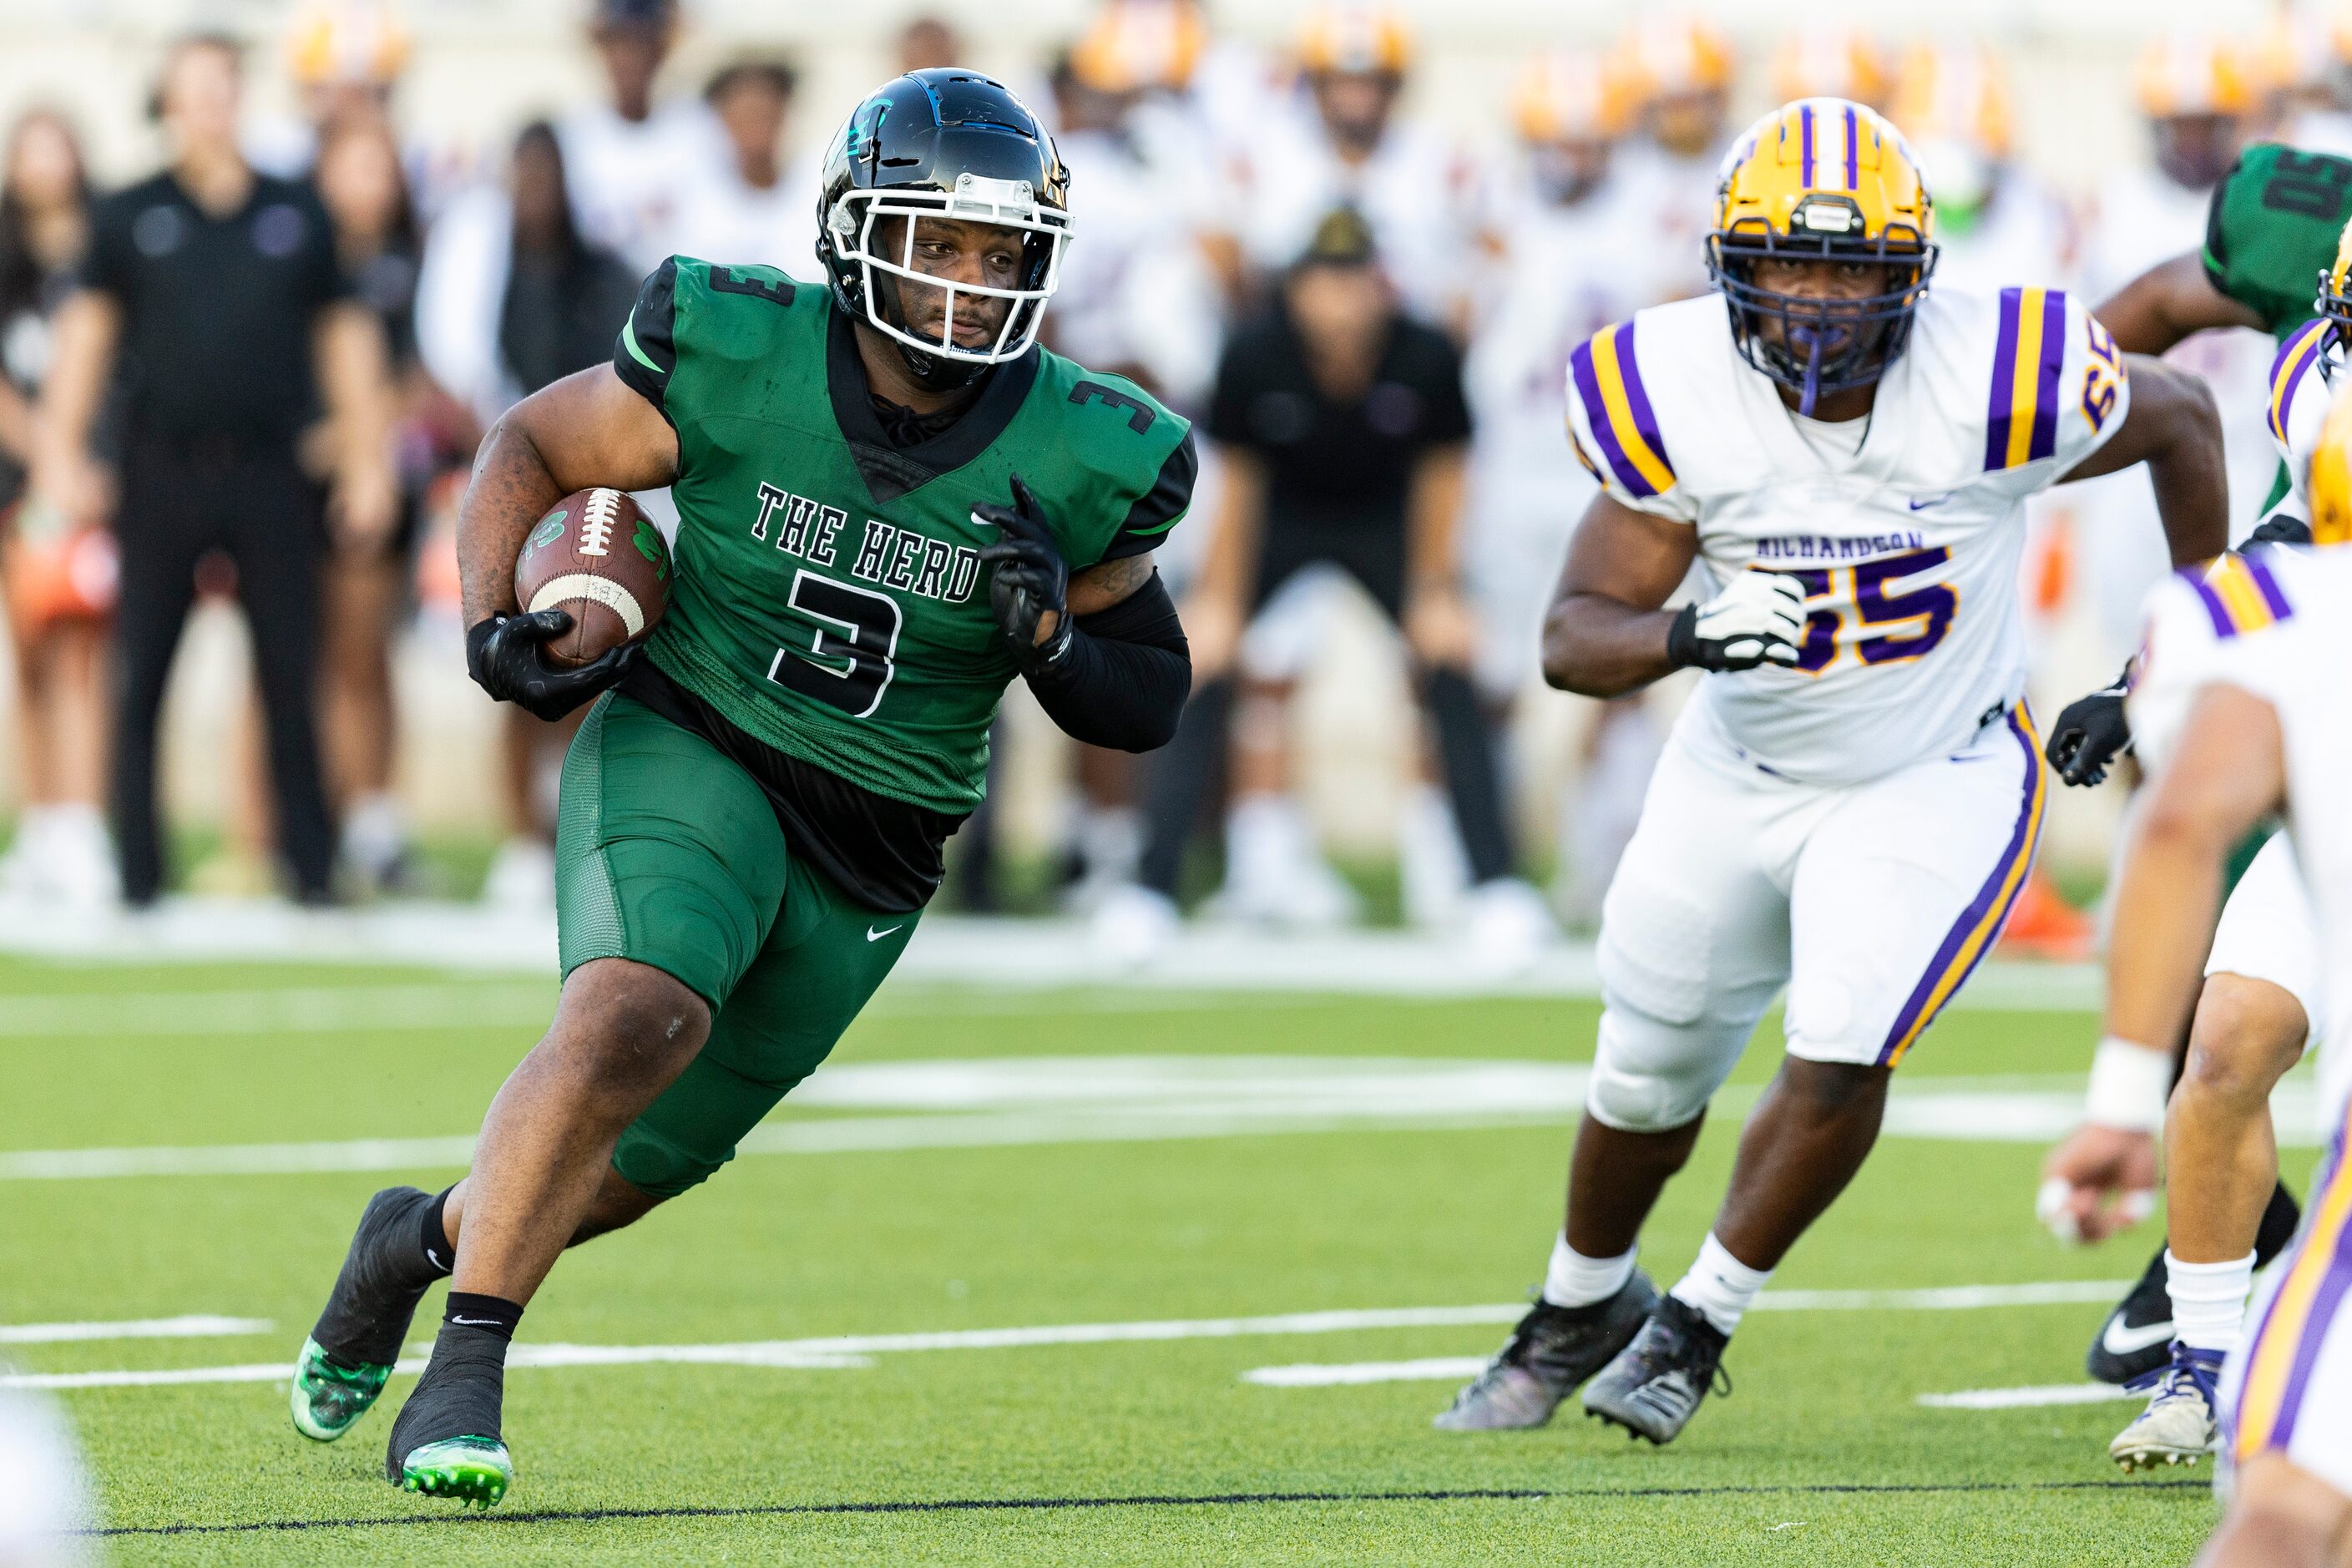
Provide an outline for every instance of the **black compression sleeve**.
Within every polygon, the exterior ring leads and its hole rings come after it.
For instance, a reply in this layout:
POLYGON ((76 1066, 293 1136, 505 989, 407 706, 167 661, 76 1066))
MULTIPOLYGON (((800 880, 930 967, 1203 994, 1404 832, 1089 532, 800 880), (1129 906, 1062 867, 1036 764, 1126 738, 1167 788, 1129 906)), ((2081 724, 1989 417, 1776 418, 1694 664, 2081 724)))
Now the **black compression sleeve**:
POLYGON ((1173 734, 1192 683, 1189 649, 1171 598, 1156 573, 1143 586, 1109 609, 1076 617, 1069 647, 1053 664, 1028 676, 1029 685, 1045 711, 1065 732, 1081 742, 1133 752, 1150 752, 1166 744, 1173 734))

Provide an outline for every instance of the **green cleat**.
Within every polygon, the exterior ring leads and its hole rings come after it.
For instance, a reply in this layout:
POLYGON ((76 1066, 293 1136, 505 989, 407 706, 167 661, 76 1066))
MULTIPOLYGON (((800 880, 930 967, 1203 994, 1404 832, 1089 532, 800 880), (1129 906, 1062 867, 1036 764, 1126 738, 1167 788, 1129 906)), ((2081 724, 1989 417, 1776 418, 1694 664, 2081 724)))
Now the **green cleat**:
POLYGON ((514 1467, 506 1447, 496 1439, 469 1436, 441 1440, 423 1445, 407 1455, 402 1465, 402 1488, 429 1496, 449 1498, 487 1510, 501 1500, 512 1483, 514 1467))
POLYGON ((304 1436, 326 1443, 342 1436, 378 1399, 394 1368, 390 1364, 363 1364, 349 1368, 332 1359, 312 1339, 306 1339, 293 1373, 289 1400, 292 1423, 304 1436))

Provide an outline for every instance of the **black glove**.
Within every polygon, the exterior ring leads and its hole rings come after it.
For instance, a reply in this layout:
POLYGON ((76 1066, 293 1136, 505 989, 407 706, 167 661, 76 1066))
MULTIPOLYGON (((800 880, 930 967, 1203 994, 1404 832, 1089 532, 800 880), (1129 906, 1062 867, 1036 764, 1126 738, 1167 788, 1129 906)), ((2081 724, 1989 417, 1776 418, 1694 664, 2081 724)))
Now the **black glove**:
POLYGON ((2132 745, 2125 705, 2129 672, 2109 687, 2077 699, 2062 710, 2046 743, 2045 757, 2065 784, 2072 786, 2096 785, 2105 779, 2109 764, 2132 745))
POLYGON ((980 558, 993 566, 990 583, 990 601, 999 629, 1024 675, 1034 675, 1055 663, 1068 648, 1076 627, 1067 608, 1068 568, 1034 496, 1019 476, 1011 477, 1012 508, 986 504, 973 509, 974 521, 997 528, 1001 541, 979 552, 980 558), (1048 612, 1056 616, 1054 631, 1043 644, 1037 641, 1038 627, 1048 612))
POLYGON ((2313 542, 2313 536, 2308 522, 2287 512, 2275 512, 2264 520, 2249 536, 2246 544, 2276 544, 2308 545, 2313 542))
POLYGON ((467 643, 468 675, 495 700, 512 702, 547 721, 561 719, 619 682, 643 652, 643 644, 621 646, 574 669, 558 669, 545 662, 541 645, 571 630, 573 617, 560 608, 533 613, 492 616, 468 629, 467 643))

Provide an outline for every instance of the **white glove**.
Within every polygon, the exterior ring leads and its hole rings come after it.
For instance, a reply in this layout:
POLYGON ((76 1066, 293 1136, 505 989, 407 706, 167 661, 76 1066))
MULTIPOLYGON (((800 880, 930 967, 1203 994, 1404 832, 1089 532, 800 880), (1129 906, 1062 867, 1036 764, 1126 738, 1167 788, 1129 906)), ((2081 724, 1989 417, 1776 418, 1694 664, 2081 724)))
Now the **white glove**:
POLYGON ((1739 573, 1716 597, 1703 605, 1687 605, 1681 611, 1669 632, 1668 655, 1676 667, 1694 667, 1711 671, 1741 671, 1767 664, 1793 665, 1800 657, 1798 644, 1806 618, 1804 590, 1793 575, 1760 570, 1748 570, 1739 573))

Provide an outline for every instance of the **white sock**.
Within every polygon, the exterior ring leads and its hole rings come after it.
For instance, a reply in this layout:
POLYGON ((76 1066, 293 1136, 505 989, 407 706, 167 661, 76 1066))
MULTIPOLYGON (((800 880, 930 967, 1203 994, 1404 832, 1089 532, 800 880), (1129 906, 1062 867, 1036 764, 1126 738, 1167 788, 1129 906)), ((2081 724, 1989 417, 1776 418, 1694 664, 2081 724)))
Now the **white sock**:
POLYGON ((2256 1261, 2252 1252, 2236 1260, 2208 1264, 2183 1263, 2168 1248, 2165 1255, 2176 1339, 2189 1348, 2231 1353, 2238 1350, 2256 1261))
POLYGON ((1633 1273, 1637 1248, 1629 1249, 1620 1257, 1600 1259, 1585 1257, 1570 1247, 1563 1231, 1555 1240, 1542 1292, 1542 1300, 1555 1306, 1578 1307, 1606 1300, 1622 1290, 1633 1273))
POLYGON ((1225 826, 1228 883, 1246 889, 1277 886, 1288 879, 1307 850, 1307 836, 1303 817, 1295 800, 1286 793, 1241 796, 1230 808, 1225 826))
POLYGON ((341 836, 344 857, 371 871, 380 870, 397 858, 405 847, 407 837, 404 819, 396 797, 386 792, 372 792, 354 798, 345 812, 341 836))
POLYGON ((1701 1312, 1717 1330, 1727 1336, 1736 1329, 1742 1316, 1770 1277, 1772 1269, 1754 1269, 1739 1262, 1710 1231, 1688 1272, 1669 1293, 1701 1312))

